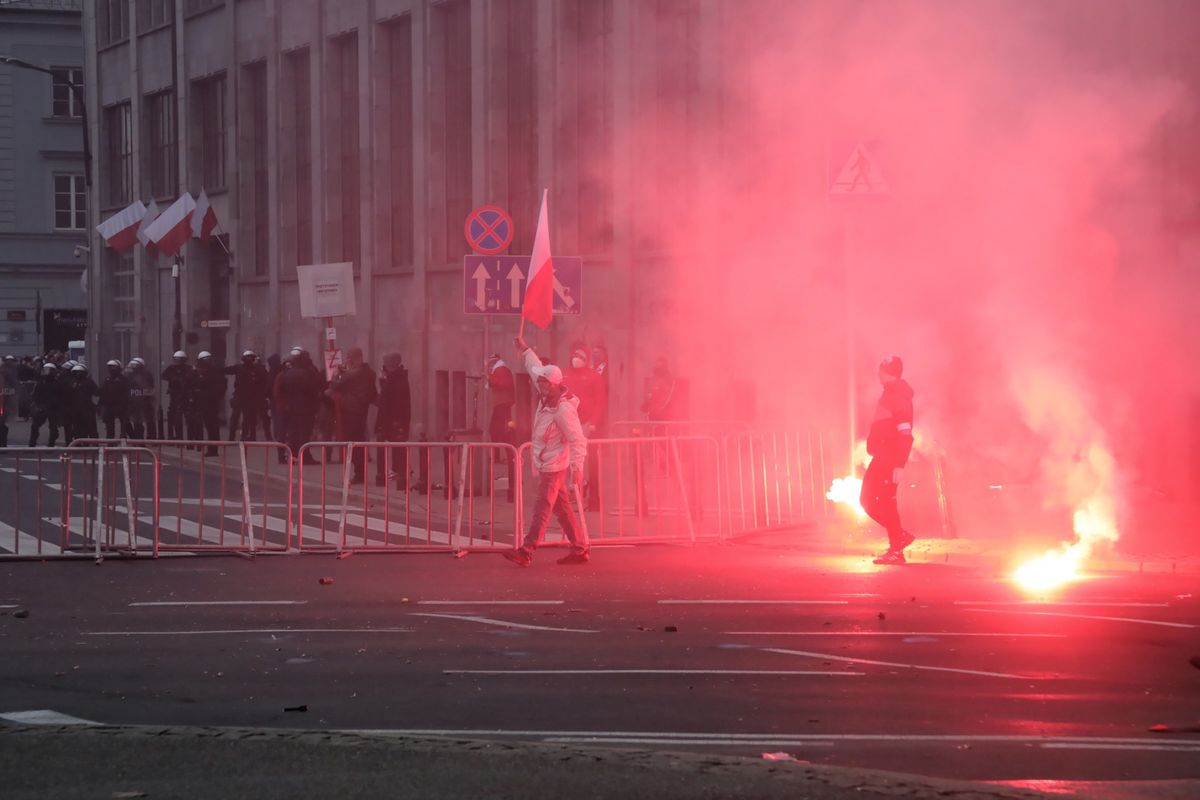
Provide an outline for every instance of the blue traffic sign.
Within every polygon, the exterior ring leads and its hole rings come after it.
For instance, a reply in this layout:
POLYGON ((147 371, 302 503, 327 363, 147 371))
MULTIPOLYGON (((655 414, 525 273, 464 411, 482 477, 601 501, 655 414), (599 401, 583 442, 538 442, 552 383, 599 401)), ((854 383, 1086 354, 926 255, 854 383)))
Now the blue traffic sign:
MULTIPOLYGON (((523 303, 530 256, 518 256, 466 255, 464 259, 464 314, 519 314, 523 303)), ((553 256, 553 264, 555 285, 554 298, 554 313, 577 315, 582 311, 582 259, 578 257, 553 256)))

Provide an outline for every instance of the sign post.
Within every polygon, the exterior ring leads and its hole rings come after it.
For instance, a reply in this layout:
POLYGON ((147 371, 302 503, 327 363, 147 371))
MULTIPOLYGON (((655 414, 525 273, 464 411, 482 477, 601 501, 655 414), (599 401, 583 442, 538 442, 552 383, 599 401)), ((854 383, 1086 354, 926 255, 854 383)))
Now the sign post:
MULTIPOLYGON (((530 256, 491 256, 469 255, 464 257, 464 313, 468 315, 520 315, 525 292, 530 256)), ((562 315, 580 315, 583 307, 583 281, 582 258, 554 255, 554 313, 562 315)))
POLYGON ((303 265, 297 266, 300 293, 301 317, 322 319, 325 327, 325 339, 324 358, 326 377, 331 378, 342 358, 336 344, 336 329, 334 325, 334 317, 356 314, 356 300, 352 262, 339 262, 329 264, 303 265))

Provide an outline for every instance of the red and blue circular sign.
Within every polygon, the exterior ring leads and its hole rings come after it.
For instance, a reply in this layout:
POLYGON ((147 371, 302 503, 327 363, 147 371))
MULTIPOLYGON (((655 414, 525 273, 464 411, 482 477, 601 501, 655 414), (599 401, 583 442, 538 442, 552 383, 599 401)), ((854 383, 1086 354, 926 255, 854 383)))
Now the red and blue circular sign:
POLYGON ((511 217, 501 208, 491 205, 484 205, 473 211, 467 218, 464 229, 465 236, 469 244, 477 253, 487 255, 499 255, 512 243, 514 229, 511 217))

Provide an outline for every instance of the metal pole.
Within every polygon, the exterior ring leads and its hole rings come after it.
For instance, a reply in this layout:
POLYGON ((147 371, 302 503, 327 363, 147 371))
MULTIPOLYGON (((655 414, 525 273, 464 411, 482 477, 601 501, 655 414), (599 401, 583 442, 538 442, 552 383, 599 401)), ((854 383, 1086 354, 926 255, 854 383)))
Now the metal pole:
POLYGON ((172 276, 174 288, 174 317, 172 333, 172 341, 173 353, 182 349, 182 337, 183 331, 181 309, 181 284, 184 259, 181 253, 177 253, 174 258, 174 263, 172 267, 172 276))
POLYGON ((845 231, 845 314, 847 330, 846 345, 847 367, 847 385, 848 397, 847 401, 849 441, 847 474, 853 474, 856 439, 856 391, 855 307, 853 293, 854 283, 853 279, 856 266, 857 252, 857 230, 855 209, 849 207, 847 211, 845 231))

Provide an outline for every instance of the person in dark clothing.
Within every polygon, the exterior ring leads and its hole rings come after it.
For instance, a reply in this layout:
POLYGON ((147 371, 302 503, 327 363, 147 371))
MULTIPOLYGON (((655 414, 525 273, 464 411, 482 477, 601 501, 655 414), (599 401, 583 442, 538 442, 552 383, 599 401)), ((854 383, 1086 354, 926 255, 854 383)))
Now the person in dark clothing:
POLYGON ((136 357, 129 362, 126 373, 130 386, 130 407, 129 418, 132 437, 136 439, 148 439, 153 440, 158 438, 153 376, 146 368, 144 359, 136 357))
POLYGON ((99 404, 105 428, 105 439, 115 439, 118 420, 120 424, 120 434, 122 438, 129 438, 129 421, 130 387, 119 360, 111 360, 106 363, 107 373, 99 390, 99 404))
MULTIPOLYGON (((241 364, 224 368, 224 374, 234 376, 234 389, 231 403, 230 440, 237 440, 239 420, 241 424, 241 441, 256 441, 257 426, 260 418, 265 418, 267 400, 270 385, 267 371, 253 351, 248 350, 242 353, 241 364)), ((264 425, 264 435, 269 435, 269 430, 264 425)))
MULTIPOLYGON (((608 438, 608 414, 610 393, 608 353, 605 345, 599 344, 593 347, 591 358, 591 367, 595 376, 593 380, 593 407, 589 413, 591 429, 584 431, 589 437, 599 439, 608 438)), ((585 499, 589 511, 600 511, 600 447, 589 448, 587 463, 587 479, 585 499)))
POLYGON ((192 367, 188 362, 186 353, 181 350, 174 353, 173 362, 161 373, 161 379, 167 384, 168 394, 167 438, 174 440, 181 440, 185 438, 184 423, 189 414, 192 397, 192 367))
POLYGON ((6 447, 8 436, 8 423, 17 419, 19 411, 18 393, 19 383, 19 369, 16 357, 9 355, 4 357, 0 367, 0 401, 3 406, 0 410, 0 446, 6 447))
MULTIPOLYGON (((296 348, 291 353, 289 359, 290 366, 277 377, 275 396, 286 420, 287 430, 287 443, 294 457, 298 457, 302 446, 310 441, 325 382, 306 351, 296 348)), ((317 463, 307 453, 304 463, 317 463)))
MULTIPOLYGON (((340 367, 330 386, 330 391, 337 403, 339 428, 347 442, 361 442, 366 440, 369 406, 377 400, 376 376, 372 368, 364 362, 362 348, 352 347, 347 352, 346 364, 340 367)), ((365 481, 365 449, 357 448, 353 451, 351 483, 359 484, 365 481)))
MULTIPOLYGON (((383 356, 376 423, 376 440, 387 442, 407 442, 410 436, 411 416, 411 396, 407 369, 403 366, 401 354, 391 353, 383 356)), ((390 459, 382 452, 377 460, 376 486, 386 486, 388 462, 395 477, 397 487, 403 489, 407 487, 409 478, 408 449, 404 447, 390 448, 390 459)))
POLYGON ((83 364, 75 364, 70 371, 70 375, 66 384, 67 409, 67 430, 65 439, 68 445, 76 439, 89 438, 98 438, 96 407, 93 400, 99 395, 99 389, 83 364))
MULTIPOLYGON (((512 371, 499 354, 492 354, 487 361, 487 382, 491 411, 488 431, 490 442, 512 444, 514 439, 514 429, 513 410, 515 403, 515 379, 512 371)), ((504 462, 509 465, 510 481, 510 493, 513 489, 511 479, 512 467, 512 454, 496 452, 495 460, 504 462)))
POLYGON ((876 564, 906 564, 903 551, 916 537, 903 529, 897 503, 897 489, 901 471, 906 464, 913 446, 913 388, 902 379, 903 365, 900 357, 890 356, 879 365, 878 376, 883 388, 867 438, 867 449, 872 458, 863 479, 860 503, 867 515, 887 530, 889 549, 874 560, 876 564))
POLYGON ((269 434, 272 441, 286 444, 286 425, 280 405, 276 398, 275 389, 279 375, 283 372, 286 366, 279 354, 275 353, 267 358, 268 374, 267 393, 270 407, 269 418, 264 420, 265 426, 265 432, 269 434))
MULTIPOLYGON (((227 386, 224 371, 213 363, 212 355, 207 351, 202 351, 198 356, 194 378, 195 386, 195 400, 193 406, 197 418, 203 430, 198 437, 210 441, 219 441, 221 436, 220 425, 220 414, 224 404, 227 386)), ((218 449, 210 444, 205 451, 205 455, 215 457, 218 453, 218 449)))
POLYGON ((66 378, 59 376, 57 367, 51 362, 46 362, 43 366, 38 380, 34 389, 32 405, 32 418, 29 447, 37 447, 41 426, 48 423, 48 447, 55 447, 58 439, 63 420, 66 378))

